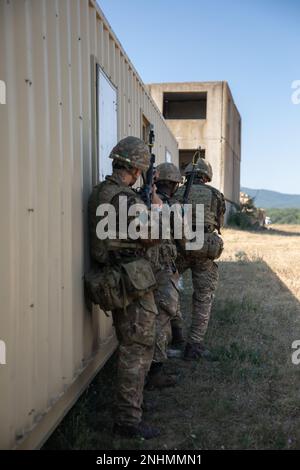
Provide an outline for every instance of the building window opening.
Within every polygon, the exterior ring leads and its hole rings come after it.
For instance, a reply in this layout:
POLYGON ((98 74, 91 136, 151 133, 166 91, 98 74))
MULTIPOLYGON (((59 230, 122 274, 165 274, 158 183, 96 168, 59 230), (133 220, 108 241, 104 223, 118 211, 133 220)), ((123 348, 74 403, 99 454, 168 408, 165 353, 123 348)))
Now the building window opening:
MULTIPOLYGON (((180 150, 179 153, 179 168, 181 172, 182 176, 184 173, 184 171, 187 165, 192 162, 193 157, 196 151, 196 149, 194 150, 180 150)), ((205 149, 201 149, 200 153, 200 157, 203 158, 205 158, 205 149)))
POLYGON ((207 109, 207 92, 165 92, 163 98, 163 114, 166 119, 206 119, 207 109))

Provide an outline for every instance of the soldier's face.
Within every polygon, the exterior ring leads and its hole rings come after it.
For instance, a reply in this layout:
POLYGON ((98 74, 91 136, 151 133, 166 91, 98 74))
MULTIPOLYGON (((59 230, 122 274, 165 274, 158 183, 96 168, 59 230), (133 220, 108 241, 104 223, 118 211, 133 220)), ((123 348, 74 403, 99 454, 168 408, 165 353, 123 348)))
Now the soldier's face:
POLYGON ((134 169, 131 174, 132 180, 130 183, 130 186, 133 186, 141 175, 142 174, 142 170, 138 169, 134 169))

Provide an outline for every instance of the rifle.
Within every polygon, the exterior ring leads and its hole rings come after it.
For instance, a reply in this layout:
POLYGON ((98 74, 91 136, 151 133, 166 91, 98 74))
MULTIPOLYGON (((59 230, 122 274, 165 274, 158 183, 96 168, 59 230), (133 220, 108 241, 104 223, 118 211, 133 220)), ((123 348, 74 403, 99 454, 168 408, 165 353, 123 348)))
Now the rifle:
POLYGON ((189 196, 194 179, 195 175, 195 171, 196 169, 197 163, 200 157, 201 146, 198 147, 200 148, 198 148, 193 156, 192 161, 192 171, 189 176, 187 180, 187 181, 183 197, 183 204, 187 204, 188 202, 189 196))
POLYGON ((149 139, 149 143, 150 159, 150 164, 145 176, 144 181, 144 185, 141 190, 141 196, 143 200, 149 209, 151 208, 152 192, 153 181, 154 173, 155 155, 152 152, 153 147, 155 138, 153 127, 153 125, 150 125, 149 139))

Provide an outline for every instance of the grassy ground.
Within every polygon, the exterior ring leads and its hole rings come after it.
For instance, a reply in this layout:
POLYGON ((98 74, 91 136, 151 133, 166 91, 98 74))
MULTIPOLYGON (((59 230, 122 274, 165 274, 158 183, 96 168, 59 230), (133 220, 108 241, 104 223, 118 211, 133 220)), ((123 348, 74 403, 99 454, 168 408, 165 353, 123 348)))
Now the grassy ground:
MULTIPOLYGON (((161 427, 162 436, 151 441, 113 439, 111 434, 114 382, 115 356, 111 359, 45 445, 47 449, 243 449, 300 449, 300 423, 299 392, 300 367, 291 364, 291 342, 300 338, 300 226, 273 227, 266 232, 248 232, 229 229, 223 230, 226 248, 220 263, 220 281, 206 342, 219 360, 212 362, 188 363, 174 359, 169 362, 169 369, 178 371, 180 381, 177 387, 159 392, 146 392, 146 397, 154 401, 155 411, 145 413, 145 420, 161 427)), ((191 285, 189 275, 185 275, 182 305, 188 322, 191 303, 191 285)))

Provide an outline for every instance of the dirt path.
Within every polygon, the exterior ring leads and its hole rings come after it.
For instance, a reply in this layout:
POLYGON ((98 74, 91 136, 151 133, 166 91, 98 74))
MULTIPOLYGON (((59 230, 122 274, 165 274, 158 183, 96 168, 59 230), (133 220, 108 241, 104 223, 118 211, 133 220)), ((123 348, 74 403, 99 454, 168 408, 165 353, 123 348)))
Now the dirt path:
MULTIPOLYGON (((220 274, 221 280, 215 300, 212 318, 207 337, 207 344, 219 360, 212 362, 187 363, 180 360, 170 360, 169 369, 179 373, 178 387, 160 392, 146 392, 147 398, 154 402, 155 410, 144 415, 147 420, 162 427, 161 438, 151 441, 113 440, 111 434, 111 420, 115 359, 111 359, 47 443, 45 447, 49 449, 135 449, 233 449, 300 448, 300 424, 299 391, 300 367, 291 363, 291 343, 300 337, 300 226, 281 226, 266 232, 248 232, 229 229, 224 230, 226 249, 220 263, 220 274)), ((189 318, 191 291, 190 277, 185 275, 182 303, 187 322, 189 318)))

